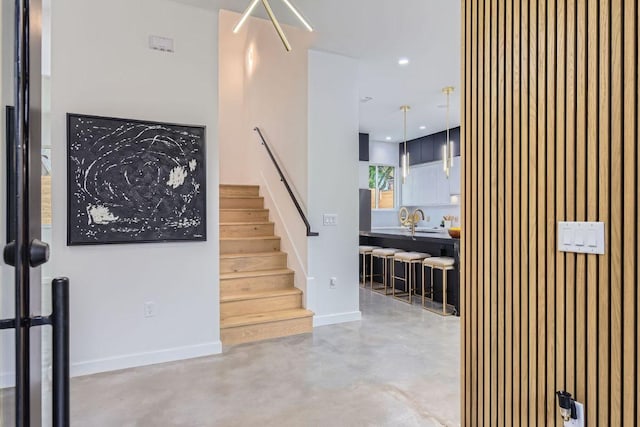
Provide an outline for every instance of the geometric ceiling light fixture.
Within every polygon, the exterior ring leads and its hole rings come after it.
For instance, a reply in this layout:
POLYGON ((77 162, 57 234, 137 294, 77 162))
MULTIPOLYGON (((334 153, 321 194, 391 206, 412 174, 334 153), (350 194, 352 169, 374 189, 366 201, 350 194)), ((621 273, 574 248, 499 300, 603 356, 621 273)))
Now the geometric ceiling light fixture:
MULTIPOLYGON (((291 46, 281 26, 274 13, 268 0, 252 0, 239 21, 233 29, 234 34, 238 32, 257 5, 261 1, 271 21, 285 48, 288 52, 291 51, 291 46)), ((307 29, 308 31, 312 32, 313 28, 293 4, 288 0, 282 0, 307 29)))
POLYGON ((450 96, 454 90, 454 86, 447 86, 442 89, 442 92, 446 95, 447 99, 446 108, 446 124, 447 128, 445 145, 443 147, 443 166, 445 174, 449 179, 450 172, 453 165, 453 143, 450 138, 449 120, 450 104, 450 96))
POLYGON ((409 174, 410 161, 409 154, 407 151, 407 113, 410 109, 410 106, 404 105, 399 108, 403 111, 404 119, 404 152, 402 158, 401 164, 402 170, 402 183, 404 184, 406 183, 406 179, 409 174))

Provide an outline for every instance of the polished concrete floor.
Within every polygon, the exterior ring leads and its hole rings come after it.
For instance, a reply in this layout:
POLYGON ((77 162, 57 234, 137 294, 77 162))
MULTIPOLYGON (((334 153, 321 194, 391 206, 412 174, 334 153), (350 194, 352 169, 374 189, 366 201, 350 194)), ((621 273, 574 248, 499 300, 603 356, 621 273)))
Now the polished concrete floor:
POLYGON ((363 321, 315 328, 313 335, 291 337, 224 348, 223 355, 76 378, 72 382, 72 424, 77 427, 174 426, 451 426, 459 425, 459 363, 460 323, 457 317, 444 318, 408 304, 361 289, 360 294, 363 321))

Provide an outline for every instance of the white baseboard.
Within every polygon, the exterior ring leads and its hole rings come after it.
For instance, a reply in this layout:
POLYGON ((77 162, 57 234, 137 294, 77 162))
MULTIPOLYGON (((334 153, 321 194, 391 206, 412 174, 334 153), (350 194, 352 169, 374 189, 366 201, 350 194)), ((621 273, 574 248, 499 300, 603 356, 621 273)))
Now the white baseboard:
POLYGON ((313 319, 313 326, 316 327, 349 322, 358 321, 362 320, 362 315, 360 311, 353 311, 355 312, 339 313, 327 315, 315 315, 313 319))
POLYGON ((15 374, 13 373, 1 373, 0 376, 0 389, 15 387, 15 374))
POLYGON ((222 345, 221 341, 215 341, 210 343, 167 349, 151 352, 139 353, 74 363, 70 367, 72 377, 88 375, 130 368, 189 359, 208 356, 222 353, 222 345))

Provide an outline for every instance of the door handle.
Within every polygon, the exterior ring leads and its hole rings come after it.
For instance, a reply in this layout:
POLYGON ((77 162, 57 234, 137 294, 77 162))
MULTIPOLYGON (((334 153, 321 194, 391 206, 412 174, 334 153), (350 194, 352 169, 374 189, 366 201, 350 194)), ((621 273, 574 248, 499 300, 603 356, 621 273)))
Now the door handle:
MULTIPOLYGON (((28 252, 30 266, 35 268, 49 261, 50 249, 49 244, 36 238, 32 240, 29 245, 29 254, 28 252)), ((15 256, 15 241, 12 241, 4 247, 3 254, 4 261, 7 265, 14 266, 16 261, 15 256)))

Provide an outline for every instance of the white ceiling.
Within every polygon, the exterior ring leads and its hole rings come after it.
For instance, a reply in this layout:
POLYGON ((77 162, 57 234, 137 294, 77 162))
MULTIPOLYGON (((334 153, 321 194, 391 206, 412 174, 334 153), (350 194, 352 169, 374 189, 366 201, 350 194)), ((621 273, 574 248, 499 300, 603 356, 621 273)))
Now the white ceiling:
MULTIPOLYGON (((456 91, 451 100, 451 127, 460 124, 460 72, 461 68, 460 1, 451 0, 292 0, 313 25, 316 33, 315 48, 357 58, 360 62, 359 85, 360 98, 373 97, 371 101, 360 104, 360 132, 370 133, 371 139, 381 141, 390 136, 395 143, 403 140, 403 120, 400 106, 406 104, 412 107, 407 119, 407 138, 412 139, 446 129, 446 99, 440 90, 445 86, 455 86, 456 91), (411 61, 408 66, 399 66, 397 60, 404 56, 411 61), (427 126, 423 131, 419 126, 427 126)), ((249 5, 249 0, 174 0, 179 2, 205 8, 220 8, 241 12, 249 5)), ((297 26, 302 26, 280 0, 271 0, 274 11, 283 22, 297 26)), ((254 16, 267 17, 259 6, 254 12, 254 16)))

